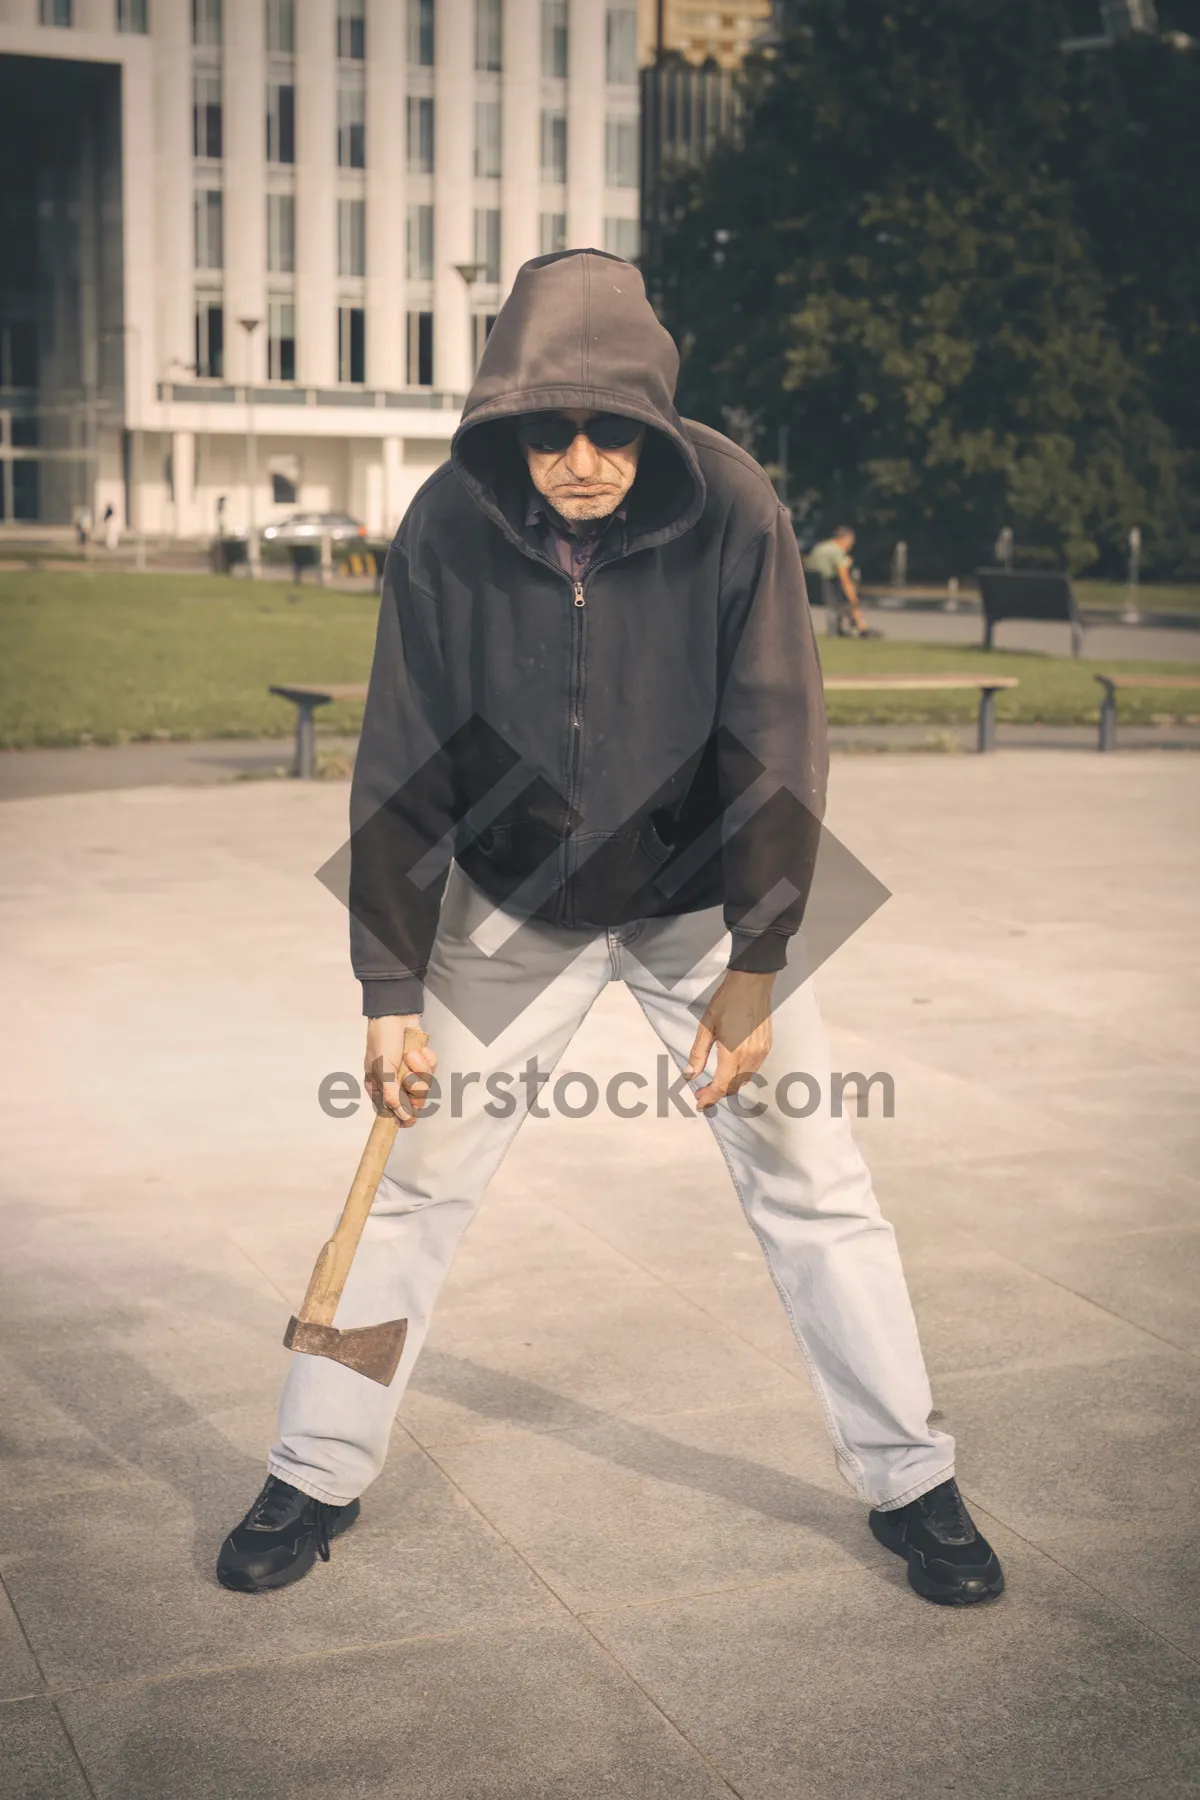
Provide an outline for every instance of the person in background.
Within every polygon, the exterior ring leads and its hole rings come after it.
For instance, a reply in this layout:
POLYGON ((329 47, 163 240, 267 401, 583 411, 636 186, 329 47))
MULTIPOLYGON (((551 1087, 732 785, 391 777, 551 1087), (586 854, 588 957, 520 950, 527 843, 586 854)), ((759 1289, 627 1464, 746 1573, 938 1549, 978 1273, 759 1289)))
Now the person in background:
POLYGON ((805 570, 818 578, 827 618, 827 629, 831 635, 867 637, 881 635, 867 627, 863 618, 851 568, 851 551, 855 542, 855 533, 849 526, 837 526, 831 536, 815 545, 805 559, 805 570))

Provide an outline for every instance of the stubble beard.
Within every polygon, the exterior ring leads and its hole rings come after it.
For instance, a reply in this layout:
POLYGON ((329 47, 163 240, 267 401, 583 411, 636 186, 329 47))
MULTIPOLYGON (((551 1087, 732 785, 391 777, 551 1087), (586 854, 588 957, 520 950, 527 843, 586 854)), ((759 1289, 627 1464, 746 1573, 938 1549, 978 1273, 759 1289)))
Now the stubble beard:
POLYGON ((610 488, 594 496, 558 496, 552 491, 546 497, 557 512, 568 521, 587 521, 603 519, 610 516, 620 503, 620 497, 614 494, 610 488))

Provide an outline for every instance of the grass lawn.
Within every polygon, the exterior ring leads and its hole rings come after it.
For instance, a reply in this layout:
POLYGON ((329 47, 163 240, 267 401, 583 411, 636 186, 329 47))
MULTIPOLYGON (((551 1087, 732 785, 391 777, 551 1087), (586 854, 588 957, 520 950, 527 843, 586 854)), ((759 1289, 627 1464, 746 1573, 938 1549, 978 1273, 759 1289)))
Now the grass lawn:
MULTIPOLYGON (((375 596, 206 576, 84 572, 0 572, 0 747, 126 742, 132 739, 289 736, 294 728, 293 707, 266 692, 272 681, 365 681, 369 669, 378 601, 375 596)), ((1195 674, 1200 664, 1097 663, 965 647, 820 638, 821 657, 829 674, 990 671, 1019 676, 1021 687, 997 699, 1000 720, 1057 723, 1094 722, 1101 693, 1091 675, 1096 668, 1195 674)), ((970 694, 831 695, 830 719, 839 723, 951 723, 975 718, 978 698, 970 694)), ((1122 695, 1121 720, 1137 722, 1200 717, 1200 694, 1166 688, 1122 695)), ((359 708, 332 705, 317 715, 324 730, 344 732, 357 728, 359 708)))

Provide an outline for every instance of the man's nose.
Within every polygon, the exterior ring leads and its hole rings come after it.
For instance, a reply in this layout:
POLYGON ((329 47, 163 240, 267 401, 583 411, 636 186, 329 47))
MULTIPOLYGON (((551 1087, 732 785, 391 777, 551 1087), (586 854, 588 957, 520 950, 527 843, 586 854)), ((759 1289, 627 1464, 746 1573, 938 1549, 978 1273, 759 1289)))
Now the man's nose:
POLYGON ((600 459, 595 447, 586 433, 581 430, 576 435, 566 454, 567 469, 575 477, 583 480, 592 479, 599 473, 600 459))

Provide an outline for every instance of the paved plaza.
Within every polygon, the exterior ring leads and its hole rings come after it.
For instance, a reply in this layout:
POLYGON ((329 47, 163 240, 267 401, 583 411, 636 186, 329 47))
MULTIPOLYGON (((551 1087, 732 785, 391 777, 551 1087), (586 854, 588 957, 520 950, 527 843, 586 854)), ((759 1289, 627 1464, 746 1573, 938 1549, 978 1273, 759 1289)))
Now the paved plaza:
MULTIPOLYGON (((212 1575, 217 1544, 257 1491, 286 1355, 279 1339, 354 1168, 368 1118, 327 1116, 316 1096, 326 1074, 361 1067, 362 1032, 340 908, 312 874, 344 837, 346 784, 251 781, 42 795, 0 803, 0 943, 8 1033, 0 1107, 6 1149, 0 1180, 0 1795, 12 1800, 902 1800, 1180 1800, 1200 1794, 1199 1223, 1196 1116, 1197 761, 1156 749, 1105 757, 1016 748, 991 756, 835 757, 830 825, 894 896, 816 977, 842 1068, 892 1074, 896 1109, 857 1126, 904 1256, 941 1417, 960 1439, 962 1487, 1009 1574, 1003 1599, 963 1613, 919 1602, 837 1475, 799 1355, 706 1125, 684 1116, 534 1120, 518 1138, 458 1259, 363 1520, 299 1588, 253 1599, 221 1591, 212 1575)), ((655 1076, 658 1046, 622 988, 609 988, 567 1058, 601 1082, 621 1067, 655 1076)))

